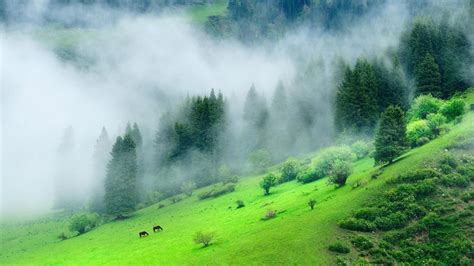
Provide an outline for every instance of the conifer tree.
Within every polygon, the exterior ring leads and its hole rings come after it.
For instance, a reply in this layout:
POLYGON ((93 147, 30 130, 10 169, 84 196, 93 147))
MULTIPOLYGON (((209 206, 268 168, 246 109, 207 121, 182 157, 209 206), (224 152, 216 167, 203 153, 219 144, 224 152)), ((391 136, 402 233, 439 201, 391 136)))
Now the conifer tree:
POLYGON ((375 141, 375 151, 374 158, 376 164, 389 163, 389 164, 407 148, 406 129, 404 112, 399 106, 389 106, 382 114, 379 127, 376 134, 375 141))
POLYGON ((436 97, 442 97, 441 84, 441 78, 439 68, 432 55, 427 53, 417 67, 415 72, 416 76, 417 93, 418 95, 423 94, 431 94, 436 97))
POLYGON ((118 137, 112 149, 112 158, 107 167, 107 174, 105 184, 105 197, 106 213, 117 218, 121 218, 134 210, 138 201, 137 186, 137 162, 136 147, 131 135, 127 134, 123 137, 118 137))
POLYGON ((107 130, 103 126, 101 133, 96 142, 94 149, 93 160, 94 182, 94 186, 93 193, 90 204, 90 208, 93 212, 102 213, 105 211, 104 194, 104 182, 106 174, 106 168, 107 164, 110 159, 111 145, 107 130))

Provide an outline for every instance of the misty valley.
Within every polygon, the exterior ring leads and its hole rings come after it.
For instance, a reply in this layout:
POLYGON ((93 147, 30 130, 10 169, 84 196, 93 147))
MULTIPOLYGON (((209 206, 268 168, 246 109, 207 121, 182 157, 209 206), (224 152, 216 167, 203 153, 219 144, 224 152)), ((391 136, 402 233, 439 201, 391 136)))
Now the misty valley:
POLYGON ((0 265, 442 265, 474 265, 474 0, 401 0, 27 0, 0 0, 0 119, 0 265))

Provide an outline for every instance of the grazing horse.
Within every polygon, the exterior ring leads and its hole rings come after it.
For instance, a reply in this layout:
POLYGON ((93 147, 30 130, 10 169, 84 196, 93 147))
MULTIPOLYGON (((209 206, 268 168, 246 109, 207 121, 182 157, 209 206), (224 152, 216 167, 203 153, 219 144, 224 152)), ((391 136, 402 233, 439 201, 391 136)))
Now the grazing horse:
POLYGON ((164 229, 159 225, 157 225, 153 227, 153 230, 154 232, 159 231, 164 229))
POLYGON ((149 235, 146 231, 141 231, 143 232, 139 232, 139 236, 140 238, 145 237, 149 235))

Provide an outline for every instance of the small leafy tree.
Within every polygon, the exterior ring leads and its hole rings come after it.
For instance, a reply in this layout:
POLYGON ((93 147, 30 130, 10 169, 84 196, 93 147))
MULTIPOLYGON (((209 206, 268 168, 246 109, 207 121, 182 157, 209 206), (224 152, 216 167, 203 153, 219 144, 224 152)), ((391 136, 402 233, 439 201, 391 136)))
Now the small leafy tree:
POLYGON ((356 155, 357 159, 361 159, 369 155, 370 149, 370 145, 366 142, 362 140, 358 140, 351 145, 351 149, 355 155, 356 155))
POLYGON ((81 214, 77 214, 72 217, 70 221, 69 226, 70 231, 79 233, 79 235, 83 234, 89 231, 95 227, 99 224, 99 216, 95 213, 85 213, 81 214))
POLYGON ((281 177, 279 181, 281 183, 293 180, 297 177, 299 168, 299 164, 297 160, 291 158, 286 161, 283 164, 280 169, 281 173, 281 177))
POLYGON ((443 101, 434 97, 430 95, 421 95, 417 97, 414 100, 409 112, 408 111, 409 121, 413 121, 421 119, 426 119, 429 114, 433 113, 437 113, 440 109, 442 107, 443 101))
POLYGON ((196 184, 192 181, 187 181, 183 183, 181 187, 181 192, 188 196, 191 196, 196 188, 196 184))
POLYGON ((316 200, 312 198, 310 200, 309 198, 308 205, 311 209, 312 210, 313 210, 316 203, 316 200))
POLYGON ((200 231, 195 234, 194 239, 193 239, 196 244, 202 244, 204 248, 205 247, 209 246, 214 238, 215 237, 215 233, 211 232, 204 232, 200 231))
POLYGON ((407 146, 406 129, 404 113, 400 107, 393 106, 389 106, 381 116, 380 125, 377 131, 375 139, 375 152, 374 157, 376 165, 386 162, 390 163, 404 151, 407 146))
POLYGON ((333 163, 329 178, 329 182, 334 184, 339 187, 345 185, 347 179, 352 172, 352 163, 347 161, 341 160, 337 160, 333 163))
POLYGON ((446 118, 448 122, 452 121, 453 120, 457 117, 462 115, 465 113, 465 109, 466 107, 464 101, 455 98, 449 101, 441 108, 441 112, 446 118))
POLYGON ((276 186, 277 182, 276 181, 277 179, 275 175, 271 173, 269 174, 267 174, 263 179, 260 184, 261 188, 264 189, 264 194, 267 195, 270 193, 270 188, 274 186, 276 186))

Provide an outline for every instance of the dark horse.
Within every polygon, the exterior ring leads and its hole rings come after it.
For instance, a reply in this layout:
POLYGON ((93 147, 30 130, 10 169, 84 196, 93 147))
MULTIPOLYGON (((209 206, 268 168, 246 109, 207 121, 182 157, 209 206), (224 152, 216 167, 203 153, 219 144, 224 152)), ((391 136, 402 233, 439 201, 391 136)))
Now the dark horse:
POLYGON ((153 230, 154 232, 159 231, 164 229, 159 225, 157 225, 153 227, 153 230))
POLYGON ((143 232, 139 232, 139 236, 140 238, 143 237, 150 235, 145 231, 141 231, 143 232))

